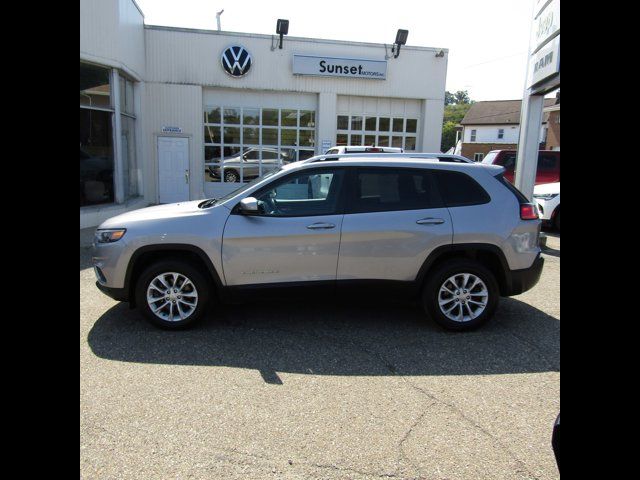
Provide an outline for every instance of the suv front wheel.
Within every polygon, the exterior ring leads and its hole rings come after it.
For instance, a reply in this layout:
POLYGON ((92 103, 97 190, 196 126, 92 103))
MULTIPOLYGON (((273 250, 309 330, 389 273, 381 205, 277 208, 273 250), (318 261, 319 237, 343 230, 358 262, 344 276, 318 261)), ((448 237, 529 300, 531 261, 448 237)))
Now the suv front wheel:
POLYGON ((136 286, 136 303, 150 322, 160 327, 170 329, 177 329, 185 327, 198 320, 204 314, 209 297, 209 284, 199 270, 190 264, 179 260, 166 260, 151 264, 140 276, 136 286))
POLYGON ((471 260, 459 259, 450 261, 437 268, 434 272, 429 274, 429 278, 424 287, 422 298, 423 306, 429 316, 446 329, 461 331, 474 329, 482 325, 492 317, 498 304, 499 290, 495 277, 488 269, 481 264, 471 260))

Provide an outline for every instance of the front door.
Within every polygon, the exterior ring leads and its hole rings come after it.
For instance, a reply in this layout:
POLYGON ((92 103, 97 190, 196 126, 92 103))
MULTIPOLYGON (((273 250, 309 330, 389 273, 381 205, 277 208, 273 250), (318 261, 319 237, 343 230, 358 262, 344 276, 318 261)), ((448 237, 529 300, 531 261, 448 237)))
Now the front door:
POLYGON ((189 154, 188 156, 189 143, 187 138, 175 137, 158 137, 157 141, 159 173, 159 203, 172 203, 189 200, 189 154))
POLYGON ((228 286, 320 281, 335 281, 342 220, 342 186, 344 182, 344 169, 334 168, 324 168, 299 171, 276 180, 253 195, 258 199, 259 215, 245 215, 234 209, 225 226, 222 251, 223 267, 226 282, 228 286))

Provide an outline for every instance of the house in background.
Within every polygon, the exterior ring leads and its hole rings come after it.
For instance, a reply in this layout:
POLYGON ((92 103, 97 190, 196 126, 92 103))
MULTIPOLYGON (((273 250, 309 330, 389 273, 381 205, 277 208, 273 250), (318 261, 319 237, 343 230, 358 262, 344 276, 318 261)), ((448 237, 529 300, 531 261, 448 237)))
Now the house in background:
MULTIPOLYGON (((474 103, 460 123, 460 138, 461 142, 460 155, 475 161, 481 161, 490 150, 516 150, 519 136, 521 100, 498 100, 496 101, 481 101, 474 103)), ((547 118, 552 113, 546 109, 555 107, 556 100, 558 117, 557 128, 557 138, 555 129, 552 134, 555 149, 559 150, 559 98, 545 98, 543 120, 540 131, 540 149, 547 149, 547 118)))
POLYGON ((543 118, 546 118, 546 141, 545 150, 560 150, 560 102, 559 93, 558 93, 555 104, 547 106, 543 109, 543 118))

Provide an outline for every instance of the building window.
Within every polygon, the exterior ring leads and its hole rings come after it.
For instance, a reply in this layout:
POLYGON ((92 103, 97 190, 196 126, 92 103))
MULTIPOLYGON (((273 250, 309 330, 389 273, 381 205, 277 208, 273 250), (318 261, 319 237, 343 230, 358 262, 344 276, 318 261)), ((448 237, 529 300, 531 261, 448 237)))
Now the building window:
POLYGON ((348 145, 357 146, 368 146, 397 147, 402 148, 406 151, 412 151, 416 150, 418 121, 414 118, 405 118, 385 116, 350 115, 337 115, 337 132, 335 146, 342 146, 348 145))
POLYGON ((81 63, 80 68, 80 207, 114 202, 114 156, 112 124, 112 119, 114 110, 111 96, 110 69, 81 63))
POLYGON ((475 153, 474 156, 474 161, 477 162, 481 162, 483 160, 484 156, 484 154, 482 153, 475 153))
POLYGON ((142 188, 142 177, 136 157, 134 90, 133 82, 121 74, 117 75, 120 98, 119 104, 115 107, 112 80, 112 69, 84 63, 80 63, 80 207, 85 206, 112 203, 116 201, 115 191, 117 182, 122 188, 121 198, 126 199, 140 195, 142 188), (122 158, 116 158, 114 145, 116 138, 120 138, 122 149, 122 158), (114 118, 118 109, 120 113, 120 132, 113 132, 114 118), (118 178, 114 178, 114 165, 117 161, 122 167, 122 175, 118 178))
POLYGON ((264 174, 284 164, 309 158, 315 154, 315 125, 316 111, 310 110, 247 107, 207 106, 204 111, 204 140, 205 180, 211 182, 233 183, 246 182, 264 174))
POLYGON ((504 137, 504 129, 498 129, 498 139, 503 139, 504 137))
POLYGON ((476 129, 472 129, 471 131, 470 140, 471 142, 475 142, 476 141, 476 137, 477 131, 476 129))

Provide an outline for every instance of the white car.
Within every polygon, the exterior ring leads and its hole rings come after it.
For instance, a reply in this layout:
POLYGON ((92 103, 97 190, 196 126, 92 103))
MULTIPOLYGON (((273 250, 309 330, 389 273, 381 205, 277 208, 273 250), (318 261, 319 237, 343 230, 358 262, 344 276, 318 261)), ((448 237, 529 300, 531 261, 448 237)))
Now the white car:
POLYGON ((326 151, 326 155, 333 154, 343 154, 356 153, 360 154, 375 153, 402 153, 404 152, 402 148, 394 147, 370 146, 335 146, 326 151))
POLYGON ((536 185, 534 188, 534 192, 533 197, 538 207, 540 217, 543 221, 552 225, 560 232, 560 182, 556 182, 554 183, 536 185))

